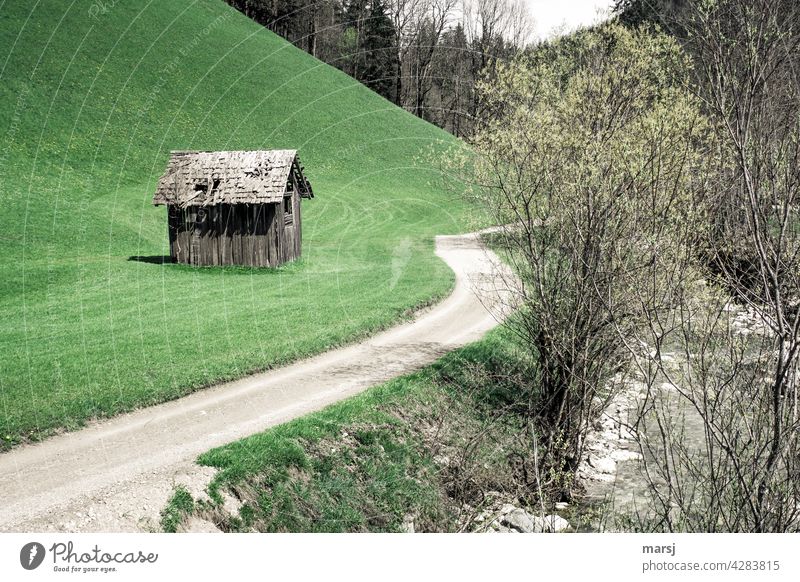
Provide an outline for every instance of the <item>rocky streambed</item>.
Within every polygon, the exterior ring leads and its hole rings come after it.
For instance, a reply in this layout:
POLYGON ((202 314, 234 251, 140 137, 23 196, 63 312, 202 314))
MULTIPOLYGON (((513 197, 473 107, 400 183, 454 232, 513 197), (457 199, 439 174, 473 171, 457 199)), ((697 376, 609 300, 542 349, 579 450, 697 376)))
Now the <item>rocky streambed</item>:
MULTIPOLYGON (((645 509, 650 498, 648 492, 650 485, 643 472, 641 448, 633 428, 640 413, 640 407, 648 393, 648 386, 640 376, 624 380, 618 377, 613 380, 623 385, 588 435, 585 444, 585 454, 577 475, 587 493, 580 507, 575 509, 578 519, 588 531, 616 531, 615 517, 628 517, 645 509)), ((706 436, 702 419, 682 402, 676 386, 666 382, 654 384, 654 389, 683 409, 682 434, 688 446, 703 447, 706 436)), ((744 337, 769 333, 763 322, 756 313, 730 302, 725 308, 728 322, 733 333, 744 337)), ((678 353, 663 351, 660 356, 665 366, 677 366, 681 359, 678 353)), ((645 430, 654 428, 649 424, 644 424, 645 430)))
MULTIPOLYGON (((559 503, 552 507, 524 507, 498 492, 488 492, 486 508, 477 513, 465 506, 465 513, 473 515, 467 531, 509 533, 587 531, 619 531, 621 523, 628 523, 640 512, 646 511, 650 498, 650 484, 643 471, 643 454, 634 428, 641 413, 640 409, 650 389, 684 409, 682 433, 686 446, 704 446, 705 429, 701 418, 686 407, 676 387, 666 381, 652 383, 649 389, 643 377, 634 374, 629 377, 616 376, 612 381, 616 383, 615 395, 587 435, 584 445, 584 453, 576 477, 586 494, 578 503, 559 503)), ((759 316, 731 302, 725 309, 731 330, 743 337, 768 333, 759 316)), ((683 358, 677 353, 662 349, 660 357, 666 369, 673 368, 677 371, 683 358)), ((652 420, 646 419, 638 426, 646 431, 653 429, 652 420)))

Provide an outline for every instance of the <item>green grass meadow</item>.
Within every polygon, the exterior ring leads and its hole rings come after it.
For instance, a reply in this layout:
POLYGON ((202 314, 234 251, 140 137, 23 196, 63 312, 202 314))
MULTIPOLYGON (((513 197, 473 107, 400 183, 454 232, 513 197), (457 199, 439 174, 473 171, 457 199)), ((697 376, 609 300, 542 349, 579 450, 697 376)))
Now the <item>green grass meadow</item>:
POLYGON ((89 420, 174 398, 209 384, 247 374, 352 341, 402 318, 410 309, 447 294, 454 280, 451 272, 433 253, 433 236, 470 229, 464 204, 441 190, 439 171, 430 154, 456 143, 449 135, 401 110, 343 74, 305 54, 217 0, 171 0, 167 2, 106 2, 45 0, 37 3, 7 2, 0 5, 0 317, 0 449, 76 427, 89 420), (317 198, 303 203, 303 259, 277 269, 197 268, 161 263, 168 250, 165 208, 150 205, 155 185, 172 149, 267 149, 298 148, 317 198))

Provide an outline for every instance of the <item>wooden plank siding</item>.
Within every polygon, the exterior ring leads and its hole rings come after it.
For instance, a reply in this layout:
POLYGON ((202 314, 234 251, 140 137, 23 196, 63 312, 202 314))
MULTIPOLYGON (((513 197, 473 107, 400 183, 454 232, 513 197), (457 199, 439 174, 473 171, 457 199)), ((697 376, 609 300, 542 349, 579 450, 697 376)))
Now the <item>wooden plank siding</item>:
POLYGON ((295 188, 291 201, 293 212, 291 224, 287 225, 283 204, 223 204, 205 207, 190 206, 186 208, 168 206, 168 225, 171 256, 174 262, 203 266, 226 265, 240 265, 258 267, 273 267, 298 258, 301 252, 300 229, 300 199, 295 188))

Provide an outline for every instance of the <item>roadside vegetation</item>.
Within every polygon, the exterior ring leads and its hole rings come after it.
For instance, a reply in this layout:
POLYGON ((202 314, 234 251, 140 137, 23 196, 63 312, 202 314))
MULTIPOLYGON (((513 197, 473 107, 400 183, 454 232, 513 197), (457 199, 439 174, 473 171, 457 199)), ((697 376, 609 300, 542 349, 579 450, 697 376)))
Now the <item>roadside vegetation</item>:
POLYGON ((457 350, 417 373, 396 379, 316 413, 205 453, 197 462, 220 470, 201 499, 192 499, 179 489, 162 513, 162 529, 181 532, 192 516, 212 523, 222 531, 303 532, 449 532, 486 530, 504 503, 526 506, 535 503, 528 469, 534 461, 530 443, 532 425, 517 399, 532 366, 527 354, 518 350, 507 330, 492 331, 484 340, 457 350))
POLYGON ((218 0, 135 3, 102 3, 80 0, 69 5, 49 0, 34 4, 16 2, 4 5, 0 22, 0 136, 0 197, 3 207, 0 224, 0 450, 102 417, 177 397, 207 385, 294 360, 357 339, 406 317, 410 311, 448 293, 453 275, 433 253, 433 236, 469 230, 464 204, 438 188, 437 171, 423 155, 453 142, 453 137, 394 106, 349 77, 307 55, 218 0), (303 204, 303 260, 274 270, 191 268, 161 262, 168 253, 166 209, 151 206, 153 190, 172 149, 298 149, 318 197, 303 204))

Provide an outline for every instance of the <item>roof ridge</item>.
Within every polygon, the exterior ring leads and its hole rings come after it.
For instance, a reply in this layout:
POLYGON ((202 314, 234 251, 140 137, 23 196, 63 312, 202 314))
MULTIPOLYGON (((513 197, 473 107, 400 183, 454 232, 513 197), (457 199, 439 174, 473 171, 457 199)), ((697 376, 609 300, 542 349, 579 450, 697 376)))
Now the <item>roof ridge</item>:
POLYGON ((286 191, 293 167, 301 178, 301 187, 312 197, 310 186, 304 176, 297 150, 283 149, 279 150, 227 150, 213 151, 173 150, 165 171, 159 181, 152 203, 185 206, 193 205, 204 206, 225 203, 273 203, 281 201, 286 191))

